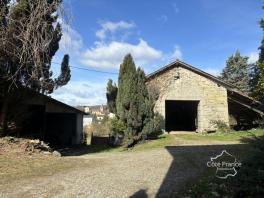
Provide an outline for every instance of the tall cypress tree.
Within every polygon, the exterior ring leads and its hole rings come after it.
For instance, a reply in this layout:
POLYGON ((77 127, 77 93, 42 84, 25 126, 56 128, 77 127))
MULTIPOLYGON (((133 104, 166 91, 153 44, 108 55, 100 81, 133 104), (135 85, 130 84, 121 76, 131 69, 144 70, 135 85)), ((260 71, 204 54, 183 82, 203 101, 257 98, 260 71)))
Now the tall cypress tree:
POLYGON ((107 105, 110 113, 112 113, 116 114, 116 100, 118 89, 115 84, 114 85, 112 79, 109 79, 108 83, 107 84, 107 91, 106 95, 107 101, 107 105))
POLYGON ((62 86, 66 85, 70 79, 71 77, 71 71, 69 65, 69 56, 70 55, 66 54, 63 59, 61 66, 61 74, 57 77, 59 78, 55 79, 55 84, 56 88, 62 86))
MULTIPOLYGON (((257 61, 262 62, 264 61, 264 35, 261 42, 261 46, 259 47, 260 51, 259 56, 259 60, 257 61)), ((261 19, 260 23, 260 27, 264 32, 264 19, 261 19)), ((264 5, 262 8, 264 9, 264 5)))
POLYGON ((125 124, 126 128, 124 132, 125 136, 125 142, 127 146, 131 146, 141 140, 146 138, 148 133, 152 131, 154 124, 154 110, 153 112, 154 105, 154 101, 148 92, 146 84, 146 77, 144 72, 140 67, 137 70, 132 57, 129 53, 124 59, 123 63, 121 64, 120 69, 118 83, 118 91, 116 103, 117 109, 117 114, 120 120, 125 124))
POLYGON ((148 91, 146 84, 146 76, 144 72, 141 68, 138 68, 137 71, 137 83, 138 91, 137 96, 139 118, 139 131, 142 131, 145 124, 150 121, 154 114, 153 113, 153 107, 154 101, 152 101, 152 99, 149 94, 148 91))
POLYGON ((125 56, 125 57, 122 64, 120 66, 118 81, 118 90, 116 103, 117 105, 117 114, 120 119, 125 122, 127 122, 128 112, 130 110, 131 106, 134 101, 133 100, 136 94, 136 85, 135 83, 137 79, 136 74, 136 67, 133 60, 132 56, 129 54, 125 56))
POLYGON ((248 58, 249 57, 245 57, 241 56, 239 51, 236 51, 236 53, 230 57, 228 59, 226 62, 226 66, 223 70, 221 74, 221 79, 233 85, 238 89, 244 93, 248 93, 247 94, 250 92, 250 88, 249 84, 250 78, 249 73, 250 69, 248 63, 247 64, 248 58))
POLYGON ((137 96, 137 86, 136 84, 137 80, 136 71, 136 67, 132 57, 129 53, 125 57, 122 64, 121 63, 120 68, 118 80, 118 90, 116 103, 117 111, 117 116, 122 120, 126 127, 125 136, 125 138, 129 145, 133 141, 133 137, 136 135, 137 131, 136 122, 135 120, 137 116, 136 100, 137 96))

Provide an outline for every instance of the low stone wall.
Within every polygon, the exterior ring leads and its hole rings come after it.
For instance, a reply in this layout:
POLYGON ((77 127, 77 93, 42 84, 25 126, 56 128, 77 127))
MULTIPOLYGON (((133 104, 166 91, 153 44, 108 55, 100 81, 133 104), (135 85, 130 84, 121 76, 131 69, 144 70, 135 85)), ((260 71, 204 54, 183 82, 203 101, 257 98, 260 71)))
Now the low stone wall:
POLYGON ((109 145, 110 138, 108 134, 108 136, 97 136, 92 134, 91 139, 91 145, 109 145))

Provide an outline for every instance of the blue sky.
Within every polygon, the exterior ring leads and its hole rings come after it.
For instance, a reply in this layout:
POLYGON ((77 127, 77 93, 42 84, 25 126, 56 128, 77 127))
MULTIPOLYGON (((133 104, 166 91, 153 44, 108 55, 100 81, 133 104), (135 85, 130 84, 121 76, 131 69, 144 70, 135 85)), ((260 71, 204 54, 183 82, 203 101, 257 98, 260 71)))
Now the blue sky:
MULTIPOLYGON (((67 53, 71 56, 70 65, 113 73, 118 73, 118 68, 125 54, 131 53, 137 66, 143 67, 145 71, 149 73, 172 61, 179 59, 212 74, 217 75, 225 65, 225 60, 238 49, 243 55, 248 56, 250 62, 256 61, 258 56, 258 49, 263 34, 258 23, 264 12, 261 8, 262 4, 261 0, 163 0, 135 0, 131 1, 117 0, 64 0, 65 10, 71 20, 62 20, 63 30, 63 37, 60 43, 60 49, 54 58, 53 62, 61 62, 63 54, 67 53)), ((105 92, 107 80, 111 77, 115 82, 118 75, 112 74, 91 72, 72 68, 72 79, 67 85, 55 91, 53 97, 71 105, 89 105, 106 103, 105 92)), ((59 71, 59 65, 54 64, 53 69, 56 76, 59 71)))

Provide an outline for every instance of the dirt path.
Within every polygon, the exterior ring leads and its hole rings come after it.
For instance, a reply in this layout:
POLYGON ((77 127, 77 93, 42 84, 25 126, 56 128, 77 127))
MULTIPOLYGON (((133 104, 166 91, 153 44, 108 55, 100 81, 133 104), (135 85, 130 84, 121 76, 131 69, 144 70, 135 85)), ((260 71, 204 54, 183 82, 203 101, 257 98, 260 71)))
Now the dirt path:
POLYGON ((154 196, 163 197, 170 196, 174 194, 188 182, 195 182, 196 178, 199 177, 206 168, 206 162, 213 156, 224 149, 235 149, 236 145, 214 146, 186 146, 168 147, 161 149, 138 152, 133 152, 118 154, 113 153, 105 154, 99 154, 85 155, 77 157, 71 157, 71 160, 83 160, 88 162, 86 167, 75 166, 72 170, 65 172, 61 172, 54 175, 42 177, 37 177, 19 180, 6 184, 0 186, 0 197, 83 197, 156 197, 154 196))

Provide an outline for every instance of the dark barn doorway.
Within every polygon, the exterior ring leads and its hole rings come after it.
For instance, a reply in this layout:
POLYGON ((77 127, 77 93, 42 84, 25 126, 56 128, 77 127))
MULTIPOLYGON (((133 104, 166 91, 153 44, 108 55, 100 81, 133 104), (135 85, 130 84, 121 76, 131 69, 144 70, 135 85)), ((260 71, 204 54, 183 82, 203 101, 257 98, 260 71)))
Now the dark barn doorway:
POLYGON ((182 101, 176 100, 166 100, 165 103, 165 130, 169 132, 172 131, 195 131, 197 128, 197 113, 198 105, 199 101, 186 101, 180 100, 182 101))
POLYGON ((39 139, 43 138, 44 127, 45 107, 44 105, 33 105, 23 106, 21 105, 18 114, 20 116, 20 120, 21 128, 19 131, 19 135, 22 137, 36 138, 39 139))
POLYGON ((77 123, 76 122, 76 114, 70 113, 47 113, 46 116, 46 126, 45 141, 49 142, 52 146, 69 146, 72 144, 72 140, 75 136, 77 123))

